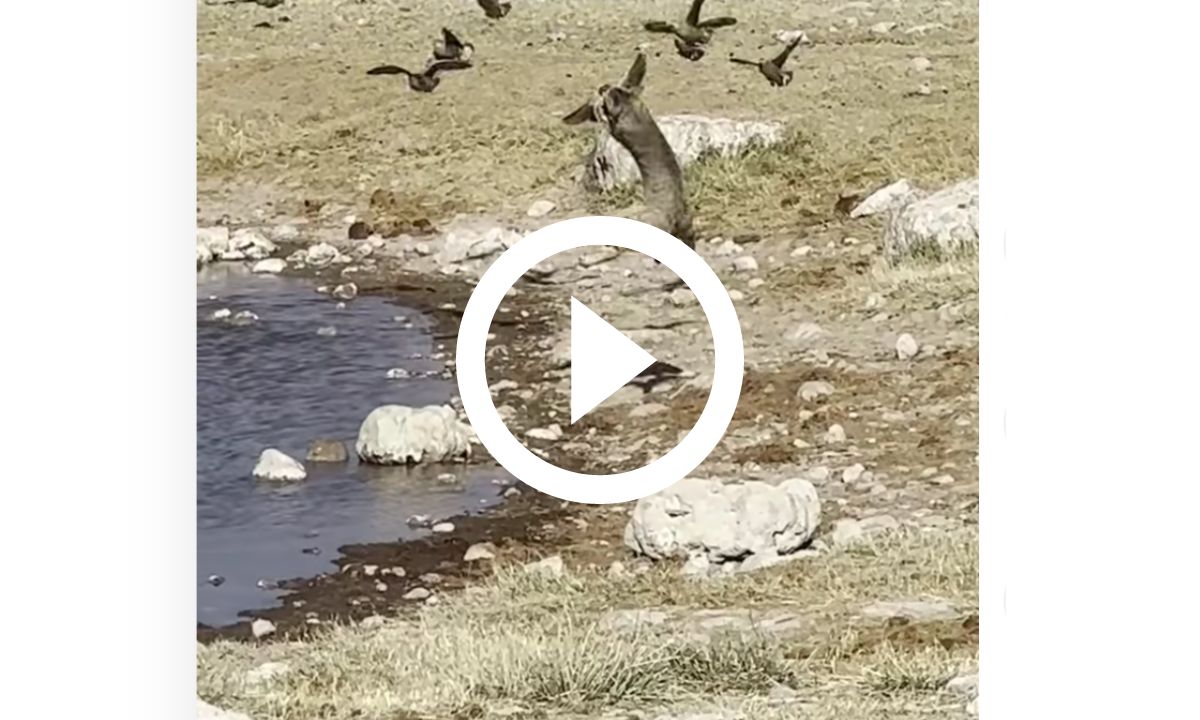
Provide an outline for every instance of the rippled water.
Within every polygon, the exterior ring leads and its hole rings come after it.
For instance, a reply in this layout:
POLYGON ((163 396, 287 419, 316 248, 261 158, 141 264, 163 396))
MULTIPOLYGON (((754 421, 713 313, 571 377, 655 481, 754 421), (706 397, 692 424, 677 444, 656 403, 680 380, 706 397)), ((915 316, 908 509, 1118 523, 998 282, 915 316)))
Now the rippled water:
POLYGON ((416 513, 445 517, 495 502, 498 492, 493 480, 510 478, 502 469, 440 465, 420 466, 412 469, 359 466, 353 457, 353 445, 360 423, 375 406, 392 403, 416 405, 447 402, 454 383, 438 378, 388 379, 387 371, 398 366, 415 373, 441 371, 441 362, 428 358, 435 350, 426 317, 380 298, 362 297, 337 310, 336 301, 315 292, 308 282, 271 276, 251 276, 237 265, 207 267, 197 278, 198 621, 212 625, 236 621, 238 611, 273 605, 278 592, 258 588, 257 582, 314 575, 331 569, 338 547, 346 543, 385 541, 414 536, 404 519, 416 513), (344 440, 352 458, 348 463, 332 465, 305 463, 309 478, 299 484, 276 484, 254 481, 250 473, 262 449, 273 446, 303 462, 308 443, 319 436, 344 440), (210 317, 221 308, 253 311, 260 319, 240 327, 210 317), (207 582, 209 575, 221 575, 226 582, 215 587, 207 582), (336 328, 336 336, 318 334, 318 328, 336 328), (320 555, 301 552, 315 547, 320 555), (437 477, 452 472, 455 479, 437 477))

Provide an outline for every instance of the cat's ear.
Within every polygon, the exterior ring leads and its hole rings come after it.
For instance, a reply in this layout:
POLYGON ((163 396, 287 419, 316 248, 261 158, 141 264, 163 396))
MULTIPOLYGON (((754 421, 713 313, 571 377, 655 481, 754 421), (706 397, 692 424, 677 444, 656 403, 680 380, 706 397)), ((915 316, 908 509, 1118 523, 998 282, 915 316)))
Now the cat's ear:
POLYGON ((621 83, 621 87, 632 94, 636 95, 640 94, 646 73, 647 66, 646 55, 639 51, 632 65, 621 83))
POLYGON ((593 102, 589 101, 567 115, 562 119, 565 124, 575 125, 587 122, 598 122, 595 112, 593 102))

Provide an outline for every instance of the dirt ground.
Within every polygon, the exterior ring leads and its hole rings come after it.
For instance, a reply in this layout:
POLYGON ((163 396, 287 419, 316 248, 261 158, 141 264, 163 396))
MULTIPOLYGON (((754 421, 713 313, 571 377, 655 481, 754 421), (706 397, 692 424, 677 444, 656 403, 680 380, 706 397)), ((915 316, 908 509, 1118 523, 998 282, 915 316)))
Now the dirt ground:
MULTIPOLYGON (((198 7, 198 223, 268 228, 285 222, 302 229, 298 248, 322 238, 343 241, 353 219, 396 222, 395 244, 430 241, 459 213, 521 223, 531 202, 548 198, 558 206, 544 222, 585 214, 634 215, 637 190, 589 195, 577 183, 592 133, 561 124, 560 117, 623 72, 638 45, 646 44, 650 61, 644 100, 656 116, 687 113, 786 122, 785 142, 735 159, 705 159, 685 169, 703 255, 740 300, 747 373, 739 408, 724 441, 696 474, 740 478, 820 477, 823 534, 836 519, 892 515, 907 533, 975 545, 978 510, 978 281, 974 262, 890 265, 881 256, 882 221, 849 218, 837 209, 838 199, 903 177, 931 190, 978 174, 978 11, 975 2, 732 2, 708 0, 705 15, 735 14, 738 25, 718 30, 708 57, 695 64, 676 56, 668 38, 639 29, 645 19, 679 20, 687 9, 682 0, 516 1, 509 17, 490 22, 474 2, 293 0, 271 10, 250 3, 198 7), (443 24, 476 45, 475 68, 447 75, 434 94, 413 93, 396 77, 367 77, 366 68, 383 63, 421 65, 443 24), (788 88, 774 89, 751 69, 725 62, 726 55, 761 58, 781 48, 772 32, 803 28, 810 39, 788 62, 796 77, 788 88), (722 238, 733 238, 761 269, 735 273, 722 238), (902 332, 919 339, 922 353, 910 361, 896 358, 895 341, 902 332), (810 379, 831 383, 832 395, 807 402, 796 391, 810 379), (844 484, 842 471, 862 464, 868 475, 844 484), (844 429, 845 441, 826 436, 834 424, 844 429)), ((630 508, 569 505, 524 488, 491 516, 455 518, 456 533, 412 542, 346 546, 329 574, 292 581, 282 606, 253 612, 280 626, 269 642, 248 644, 248 623, 197 632, 210 647, 201 663, 201 694, 214 702, 274 717, 487 716, 504 702, 344 702, 323 665, 292 705, 231 684, 229 678, 285 652, 296 663, 290 640, 306 639, 313 652, 347 652, 341 624, 377 615, 421 615, 421 604, 400 599, 427 572, 439 574, 438 594, 469 586, 492 587, 499 568, 558 553, 581 577, 633 559, 620 538, 630 508), (495 565, 468 566, 460 561, 466 546, 482 539, 498 544, 495 565), (378 593, 364 565, 405 566, 407 578, 378 593)), ((566 327, 566 292, 612 313, 605 317, 664 359, 698 375, 655 396, 663 411, 631 418, 638 394, 616 396, 553 443, 529 443, 557 462, 595 473, 643 464, 668 449, 694 422, 705 399, 712 345, 695 303, 660 292, 656 275, 632 258, 617 258, 605 273, 565 273, 557 285, 524 285, 498 316, 491 371, 521 386, 497 400, 520 409, 511 424, 520 430, 564 421, 569 396, 565 373, 554 361, 566 327)), ((834 700, 808 710, 832 717, 961 715, 965 702, 947 700, 942 683, 923 693, 911 667, 926 667, 928 643, 890 637, 815 673, 834 700), (886 683, 894 670, 905 692, 880 695, 837 684, 847 673, 886 683)), ((448 350, 471 282, 429 274, 411 254, 398 251, 354 276, 362 292, 386 294, 434 313, 448 350)), ((823 604, 817 593, 767 590, 750 580, 732 589, 698 593, 656 569, 654 589, 612 591, 624 607, 823 604)), ((975 589, 902 580, 937 561, 903 544, 881 567, 856 564, 829 587, 870 587, 852 598, 906 597, 918 589, 953 599, 969 618, 975 589)), ((691 695, 744 714, 791 716, 740 691, 734 702, 707 690, 691 695)), ((548 707, 595 712, 621 703, 564 704, 517 694, 505 697, 536 717, 548 707)), ((978 647, 970 631, 936 662, 969 669, 978 647)), ((823 613, 822 638, 851 632, 847 613, 823 613)), ((335 281, 338 270, 311 271, 317 284, 335 281)), ((954 571, 970 577, 977 569, 968 558, 954 571)), ((792 568, 761 582, 790 582, 792 568)))

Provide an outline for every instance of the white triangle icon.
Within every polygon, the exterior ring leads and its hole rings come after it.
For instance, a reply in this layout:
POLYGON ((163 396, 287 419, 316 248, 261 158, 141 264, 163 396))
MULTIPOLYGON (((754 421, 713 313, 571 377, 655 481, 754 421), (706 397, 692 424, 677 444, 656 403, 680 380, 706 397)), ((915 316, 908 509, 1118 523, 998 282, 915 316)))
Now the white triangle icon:
POLYGON ((577 299, 571 297, 571 334, 570 338, 571 374, 571 424, 589 412, 655 362, 655 358, 577 299))

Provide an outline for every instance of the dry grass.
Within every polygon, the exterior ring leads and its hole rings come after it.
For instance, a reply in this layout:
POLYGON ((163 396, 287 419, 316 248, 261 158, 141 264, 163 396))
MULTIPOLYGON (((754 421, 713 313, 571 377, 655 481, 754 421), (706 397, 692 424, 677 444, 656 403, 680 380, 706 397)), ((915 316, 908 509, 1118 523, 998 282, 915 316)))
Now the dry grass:
POLYGON ((623 578, 584 574, 551 579, 502 570, 491 583, 423 611, 416 619, 390 621, 381 628, 340 627, 309 643, 261 646, 221 643, 200 650, 198 678, 201 696, 217 704, 239 708, 258 718, 393 718, 411 715, 443 717, 488 715, 507 709, 594 712, 610 708, 687 703, 723 698, 749 704, 779 683, 796 689, 805 702, 828 703, 830 698, 859 699, 864 707, 940 703, 946 680, 975 661, 973 643, 943 646, 902 635, 886 637, 853 624, 854 611, 862 604, 880 598, 935 596, 969 610, 977 605, 977 536, 972 530, 952 534, 904 533, 889 541, 724 581, 697 583, 667 571, 623 578), (671 606, 742 608, 757 603, 791 607, 820 618, 818 637, 759 634, 743 637, 714 636, 706 642, 680 629, 616 632, 600 621, 611 608, 671 606), (291 672, 266 682, 248 683, 246 673, 265 661, 286 661, 291 672))
POLYGON ((424 0, 336 4, 321 0, 297 0, 287 8, 291 21, 263 31, 251 25, 276 14, 250 5, 199 8, 199 105, 198 172, 204 188, 223 182, 253 183, 340 195, 343 202, 360 200, 378 186, 406 192, 436 189, 460 206, 489 210, 520 209, 538 195, 571 196, 576 207, 605 210, 623 208, 635 195, 583 199, 572 181, 591 135, 560 123, 561 115, 623 72, 637 44, 651 43, 646 99, 655 115, 698 113, 717 116, 778 119, 787 124, 791 138, 781 146, 742 159, 704 162, 687 173, 701 224, 754 223, 756 231, 793 226, 811 216, 828 216, 839 193, 903 176, 934 186, 977 172, 977 6, 969 1, 946 7, 935 0, 919 0, 867 14, 831 0, 801 4, 780 0, 737 4, 738 25, 719 34, 709 57, 697 64, 676 57, 665 39, 639 30, 641 19, 678 15, 680 2, 663 0, 612 0, 608 2, 524 2, 504 22, 488 22, 471 2, 448 5, 424 0), (442 24, 452 27, 479 47, 476 69, 451 75, 431 96, 409 92, 402 82, 365 76, 365 69, 380 62, 421 63, 442 24), (794 83, 780 91, 723 59, 729 54, 763 56, 778 47, 769 34, 787 27, 804 27, 814 43, 793 56, 794 83), (875 37, 867 27, 883 19, 901 23, 888 37, 875 37), (930 57, 935 67, 926 77, 911 69, 912 57, 930 57), (925 79, 934 91, 927 97, 911 93, 925 79), (925 34, 905 34, 904 29, 942 23, 925 34))

